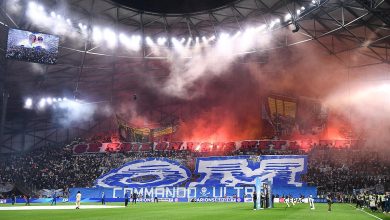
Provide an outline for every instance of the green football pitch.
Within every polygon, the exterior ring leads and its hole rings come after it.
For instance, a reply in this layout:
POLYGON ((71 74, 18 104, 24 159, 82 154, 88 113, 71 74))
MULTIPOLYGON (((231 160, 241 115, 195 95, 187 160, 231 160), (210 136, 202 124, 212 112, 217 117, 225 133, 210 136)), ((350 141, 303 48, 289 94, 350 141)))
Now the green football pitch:
MULTIPOLYGON (((251 203, 161 203, 140 203, 127 207, 103 209, 87 209, 85 205, 99 205, 96 203, 84 204, 79 210, 73 209, 74 204, 66 204, 72 209, 62 210, 17 210, 7 211, 2 209, 12 205, 0 205, 0 220, 60 220, 64 219, 75 220, 90 220, 94 219, 101 220, 177 220, 185 219, 194 220, 230 220, 234 219, 253 220, 257 219, 266 220, 273 220, 277 219, 288 220, 365 220, 378 220, 382 219, 390 220, 390 214, 374 213, 368 210, 357 210, 352 206, 348 204, 333 204, 332 211, 328 213, 326 204, 316 204, 316 210, 310 210, 307 204, 300 204, 286 209, 284 204, 276 204, 276 208, 263 210, 254 211, 251 203)), ((123 206, 123 203, 111 203, 106 206, 116 205, 123 206)), ((63 204, 57 204, 58 208, 66 206, 63 204)), ((32 206, 37 206, 37 204, 32 204, 32 206)))

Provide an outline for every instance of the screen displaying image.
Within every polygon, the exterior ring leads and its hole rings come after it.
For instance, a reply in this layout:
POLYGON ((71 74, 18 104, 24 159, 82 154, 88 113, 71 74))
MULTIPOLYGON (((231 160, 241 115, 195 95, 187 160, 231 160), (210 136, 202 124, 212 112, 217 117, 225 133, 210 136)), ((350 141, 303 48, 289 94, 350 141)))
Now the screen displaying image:
POLYGON ((6 58, 10 59, 14 59, 23 61, 39 63, 46 64, 56 64, 58 51, 59 37, 54 35, 39 33, 16 29, 9 29, 7 47, 6 58))

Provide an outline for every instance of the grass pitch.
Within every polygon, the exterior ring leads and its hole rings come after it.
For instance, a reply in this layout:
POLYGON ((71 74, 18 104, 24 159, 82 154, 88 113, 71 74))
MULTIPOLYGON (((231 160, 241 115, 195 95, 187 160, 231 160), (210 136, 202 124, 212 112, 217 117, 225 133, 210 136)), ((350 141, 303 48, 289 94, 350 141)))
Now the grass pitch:
MULTIPOLYGON (((308 204, 298 204, 294 207, 286 208, 284 204, 276 204, 276 207, 272 209, 260 210, 254 211, 252 203, 161 203, 138 203, 125 208, 103 209, 83 209, 81 205, 81 210, 34 210, 0 211, 0 220, 69 220, 142 220, 214 220, 237 220, 235 219, 252 220, 258 219, 265 220, 273 220, 277 219, 286 220, 357 220, 373 220, 377 219, 390 220, 390 214, 372 213, 368 210, 361 211, 348 204, 333 204, 333 208, 331 212, 327 212, 327 204, 316 204, 316 210, 310 210, 308 204)), ((106 204, 109 205, 124 205, 120 203, 106 204)), ((0 207, 10 206, 12 205, 0 205, 0 207)), ((97 205, 97 203, 90 203, 90 205, 97 205)), ((31 204, 34 206, 43 204, 31 204)), ((75 206, 71 203, 66 205, 75 206)), ((65 205, 60 203, 57 205, 65 205)))

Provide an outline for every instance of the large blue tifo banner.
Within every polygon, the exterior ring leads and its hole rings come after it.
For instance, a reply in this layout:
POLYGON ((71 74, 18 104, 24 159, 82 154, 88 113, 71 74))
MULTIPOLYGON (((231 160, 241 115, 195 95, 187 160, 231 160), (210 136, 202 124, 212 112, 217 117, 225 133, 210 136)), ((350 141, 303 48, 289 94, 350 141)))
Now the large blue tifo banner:
POLYGON ((196 159, 196 165, 193 173, 185 166, 176 161, 164 158, 150 158, 128 162, 122 166, 107 173, 97 179, 95 183, 96 188, 74 188, 70 190, 71 194, 70 198, 74 197, 79 189, 85 198, 99 198, 103 191, 107 198, 122 198, 126 192, 141 194, 148 197, 169 198, 214 198, 234 196, 240 198, 253 193, 256 176, 262 181, 269 180, 273 180, 273 190, 274 194, 292 194, 293 196, 308 195, 316 195, 316 189, 313 187, 307 187, 304 183, 300 182, 300 176, 307 172, 307 155, 267 155, 265 156, 237 156, 215 157, 202 157, 196 159))
POLYGON ((299 180, 301 175, 307 172, 307 156, 303 155, 290 155, 286 156, 272 155, 267 156, 238 156, 216 157, 205 157, 197 158, 196 165, 193 175, 199 177, 194 181, 190 181, 191 177, 191 171, 183 165, 175 161, 163 158, 151 158, 133 161, 125 164, 117 169, 112 170, 106 174, 98 178, 95 182, 96 186, 108 188, 121 187, 139 188, 146 187, 162 187, 181 186, 185 182, 187 187, 212 186, 227 186, 232 187, 239 186, 254 185, 256 176, 262 180, 273 179, 274 185, 285 186, 294 186, 299 187, 303 185, 299 180))

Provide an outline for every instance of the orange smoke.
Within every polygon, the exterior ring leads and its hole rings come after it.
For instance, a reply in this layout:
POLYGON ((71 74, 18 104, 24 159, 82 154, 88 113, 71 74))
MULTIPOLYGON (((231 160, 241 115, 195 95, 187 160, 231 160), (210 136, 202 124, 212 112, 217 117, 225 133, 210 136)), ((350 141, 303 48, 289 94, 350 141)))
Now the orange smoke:
POLYGON ((232 112, 226 107, 216 107, 195 117, 180 123, 177 135, 176 136, 178 140, 205 142, 210 142, 212 143, 222 141, 230 141, 250 139, 256 139, 260 138, 261 128, 260 120, 259 116, 249 114, 245 115, 247 112, 243 112, 244 115, 240 116, 235 115, 241 113, 237 112, 232 112))

